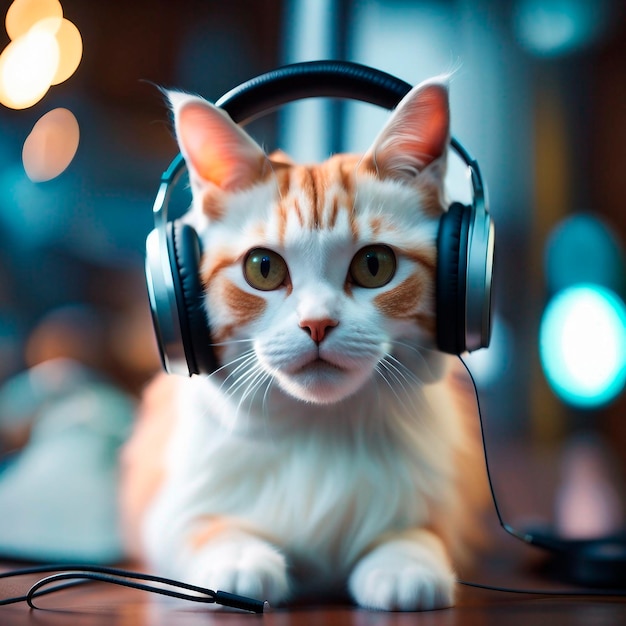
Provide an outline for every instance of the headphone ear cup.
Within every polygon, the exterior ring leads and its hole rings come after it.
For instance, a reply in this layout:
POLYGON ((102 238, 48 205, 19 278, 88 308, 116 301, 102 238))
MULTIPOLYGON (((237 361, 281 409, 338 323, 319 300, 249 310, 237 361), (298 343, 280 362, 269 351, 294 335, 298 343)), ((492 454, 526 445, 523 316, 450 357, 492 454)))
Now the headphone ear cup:
POLYGON ((217 361, 211 345, 211 339, 207 313, 204 306, 204 294, 200 279, 200 262, 202 253, 200 240, 196 232, 190 225, 176 221, 167 225, 168 233, 168 248, 170 248, 170 260, 173 265, 172 272, 180 323, 180 327, 184 353, 190 374, 209 374, 217 369, 217 361))
POLYGON ((472 209, 455 201, 440 219, 437 240, 436 303, 436 318, 437 322, 436 333, 437 346, 441 351, 452 354, 460 354, 466 350, 466 299, 467 261, 469 230, 472 209))

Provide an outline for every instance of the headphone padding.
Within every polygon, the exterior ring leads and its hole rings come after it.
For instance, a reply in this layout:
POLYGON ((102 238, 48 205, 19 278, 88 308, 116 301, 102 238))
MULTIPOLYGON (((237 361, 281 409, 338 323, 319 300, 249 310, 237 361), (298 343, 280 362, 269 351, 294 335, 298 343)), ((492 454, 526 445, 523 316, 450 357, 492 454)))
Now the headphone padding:
POLYGON ((171 239, 177 271, 173 271, 184 350, 190 374, 209 374, 217 369, 216 359, 212 348, 207 314, 204 305, 203 291, 200 279, 201 244, 197 232, 189 225, 176 221, 167 225, 171 231, 171 239))
POLYGON ((437 327, 436 331, 437 347, 444 352, 452 354, 460 354, 466 350, 466 316, 465 307, 466 290, 468 233, 471 214, 471 209, 455 201, 441 218, 437 238, 436 312, 437 327))

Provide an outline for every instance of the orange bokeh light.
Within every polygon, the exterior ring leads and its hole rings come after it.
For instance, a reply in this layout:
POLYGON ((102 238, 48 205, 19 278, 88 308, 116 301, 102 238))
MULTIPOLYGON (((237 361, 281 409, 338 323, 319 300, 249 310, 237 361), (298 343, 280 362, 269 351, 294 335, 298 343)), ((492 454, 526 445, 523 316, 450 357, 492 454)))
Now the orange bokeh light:
POLYGON ((43 182, 51 180, 59 175, 68 167, 77 151, 80 133, 78 123, 75 117, 67 108, 57 108, 47 113, 39 119, 26 139, 23 146, 22 157, 24 168, 29 178, 34 182, 43 182))
POLYGON ((56 34, 56 39, 58 43, 60 52, 60 57, 58 67, 54 77, 51 82, 52 85, 56 85, 68 79, 74 73, 81 61, 83 49, 82 40, 79 30, 70 20, 63 19, 56 34))
POLYGON ((44 19, 55 18, 59 23, 63 15, 63 10, 59 0, 14 0, 7 12, 5 23, 7 32, 11 40, 15 40, 24 35, 37 23, 44 19))

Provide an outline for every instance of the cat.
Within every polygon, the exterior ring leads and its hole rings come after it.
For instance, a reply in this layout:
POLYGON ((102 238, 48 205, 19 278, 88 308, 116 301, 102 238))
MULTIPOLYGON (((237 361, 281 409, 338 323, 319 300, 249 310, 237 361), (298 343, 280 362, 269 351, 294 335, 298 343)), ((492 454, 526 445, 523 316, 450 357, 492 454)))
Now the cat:
POLYGON ((138 422, 123 455, 122 510, 129 550, 158 572, 204 586, 285 604, 303 597, 327 597, 344 590, 358 606, 384 610, 425 610, 454 604, 455 568, 463 560, 478 520, 483 496, 475 415, 456 376, 455 358, 435 350, 435 282, 437 225, 447 205, 444 181, 450 136, 448 81, 436 77, 413 88, 399 104, 365 155, 337 154, 319 165, 297 165, 280 151, 269 155, 221 110, 199 97, 174 90, 167 93, 173 114, 175 134, 190 175, 192 206, 184 219, 196 228, 203 242, 202 277, 213 345, 222 367, 210 376, 174 377, 159 374, 146 391, 138 422))

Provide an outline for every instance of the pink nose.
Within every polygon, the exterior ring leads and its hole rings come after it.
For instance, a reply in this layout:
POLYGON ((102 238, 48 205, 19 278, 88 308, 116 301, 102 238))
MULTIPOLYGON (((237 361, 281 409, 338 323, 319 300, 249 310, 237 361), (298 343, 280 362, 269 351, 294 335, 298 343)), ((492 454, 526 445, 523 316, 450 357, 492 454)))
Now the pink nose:
POLYGON ((332 328, 337 326, 339 322, 336 320, 325 318, 324 319, 314 320, 302 320, 299 325, 302 328, 310 335, 314 342, 318 344, 322 342, 325 337, 332 328))

